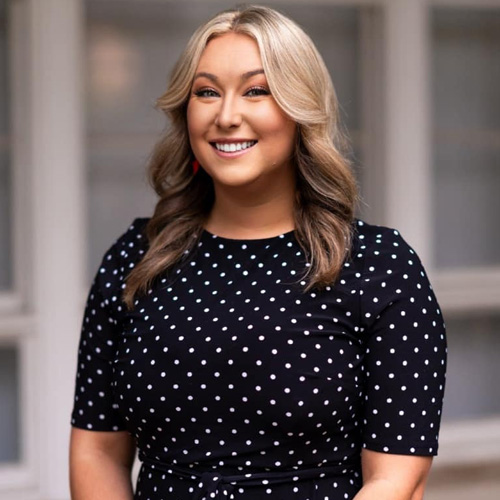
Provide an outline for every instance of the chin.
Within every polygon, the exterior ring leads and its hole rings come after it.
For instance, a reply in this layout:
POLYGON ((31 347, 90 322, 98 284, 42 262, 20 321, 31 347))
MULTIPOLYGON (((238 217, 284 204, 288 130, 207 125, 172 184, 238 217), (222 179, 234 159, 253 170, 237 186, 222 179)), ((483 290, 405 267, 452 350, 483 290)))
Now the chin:
POLYGON ((260 177, 258 174, 254 173, 244 172, 240 170, 236 172, 226 172, 225 175, 215 175, 209 174, 212 178, 214 185, 222 187, 226 186, 235 188, 238 187, 246 187, 251 185, 258 181, 260 177))

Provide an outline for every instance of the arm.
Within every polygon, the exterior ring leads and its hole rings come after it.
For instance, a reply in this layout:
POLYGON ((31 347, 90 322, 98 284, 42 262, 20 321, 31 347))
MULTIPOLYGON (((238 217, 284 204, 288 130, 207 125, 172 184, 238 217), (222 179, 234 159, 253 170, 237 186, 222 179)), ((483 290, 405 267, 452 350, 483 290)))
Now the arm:
POLYGON ((433 457, 425 456, 415 456, 387 454, 364 449, 361 456, 363 479, 363 487, 356 496, 354 500, 422 500, 426 481, 433 457))
POLYGON ((446 342, 445 327, 439 306, 424 268, 417 255, 397 232, 383 228, 368 229, 365 240, 367 251, 364 264, 364 286, 361 304, 365 343, 365 396, 362 433, 363 449, 361 454, 363 485, 355 500, 421 500, 432 458, 437 452, 446 367, 446 342))
POLYGON ((113 432, 103 432, 89 431, 73 427, 71 433, 70 456, 70 483, 72 500, 132 500, 133 493, 131 481, 131 471, 135 454, 135 445, 132 437, 127 431, 113 432))

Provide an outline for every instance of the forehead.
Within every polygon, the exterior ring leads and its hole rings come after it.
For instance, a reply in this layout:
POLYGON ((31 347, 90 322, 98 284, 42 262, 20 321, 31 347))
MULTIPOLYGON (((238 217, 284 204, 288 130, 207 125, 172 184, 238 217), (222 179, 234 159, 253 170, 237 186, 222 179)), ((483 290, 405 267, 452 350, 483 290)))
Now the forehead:
POLYGON ((216 74, 235 74, 240 75, 250 70, 262 68, 262 63, 258 46, 255 40, 249 36, 243 34, 233 33, 228 33, 210 40, 203 52, 198 65, 197 71, 205 71, 216 74))

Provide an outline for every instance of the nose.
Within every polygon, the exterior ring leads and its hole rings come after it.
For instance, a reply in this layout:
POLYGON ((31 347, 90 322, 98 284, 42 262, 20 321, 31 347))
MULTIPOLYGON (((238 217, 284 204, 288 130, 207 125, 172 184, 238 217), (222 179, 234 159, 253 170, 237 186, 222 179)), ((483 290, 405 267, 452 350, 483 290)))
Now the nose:
POLYGON ((242 117, 241 110, 238 105, 236 97, 230 96, 225 96, 221 101, 219 109, 215 119, 215 124, 220 128, 226 129, 239 127, 242 122, 242 117))

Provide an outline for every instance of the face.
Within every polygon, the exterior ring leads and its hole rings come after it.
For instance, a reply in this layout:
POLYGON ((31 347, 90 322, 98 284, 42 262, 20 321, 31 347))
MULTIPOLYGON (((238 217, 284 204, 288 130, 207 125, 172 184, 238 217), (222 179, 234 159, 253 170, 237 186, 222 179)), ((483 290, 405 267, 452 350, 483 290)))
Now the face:
POLYGON ((296 124, 283 113, 270 93, 257 44, 253 39, 245 35, 230 33, 211 40, 202 54, 193 84, 187 111, 188 130, 192 150, 205 171, 212 177, 217 194, 217 188, 253 186, 261 189, 275 185, 292 186, 290 180, 294 178, 294 169, 291 160, 295 142, 296 124))

